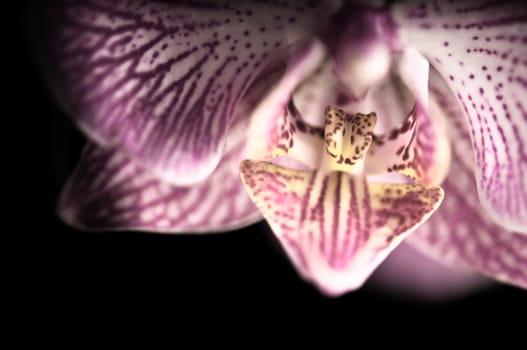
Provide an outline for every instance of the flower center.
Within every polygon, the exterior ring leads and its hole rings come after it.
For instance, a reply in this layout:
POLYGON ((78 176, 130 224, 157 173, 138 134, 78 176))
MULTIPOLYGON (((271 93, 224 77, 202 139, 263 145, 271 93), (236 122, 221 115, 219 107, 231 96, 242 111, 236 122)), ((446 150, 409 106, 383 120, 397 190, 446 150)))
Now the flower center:
POLYGON ((341 171, 353 174, 359 174, 363 172, 363 160, 373 140, 373 130, 376 123, 377 117, 375 113, 364 114, 358 113, 354 115, 347 114, 341 109, 337 109, 333 107, 327 107, 325 113, 325 127, 324 131, 325 141, 325 152, 327 156, 321 164, 321 168, 325 168, 332 171, 341 171))

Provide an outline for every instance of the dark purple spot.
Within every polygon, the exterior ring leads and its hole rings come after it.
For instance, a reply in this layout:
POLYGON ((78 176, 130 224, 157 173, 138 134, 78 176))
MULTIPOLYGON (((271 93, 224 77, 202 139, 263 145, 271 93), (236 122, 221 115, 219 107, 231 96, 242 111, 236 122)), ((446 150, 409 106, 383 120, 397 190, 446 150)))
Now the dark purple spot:
POLYGON ((349 97, 342 93, 337 96, 337 100, 336 101, 338 105, 342 105, 347 103, 348 101, 349 103, 349 97))
POLYGON ((297 127, 299 131, 304 132, 306 131, 306 126, 301 121, 297 120, 296 123, 296 127, 297 127))

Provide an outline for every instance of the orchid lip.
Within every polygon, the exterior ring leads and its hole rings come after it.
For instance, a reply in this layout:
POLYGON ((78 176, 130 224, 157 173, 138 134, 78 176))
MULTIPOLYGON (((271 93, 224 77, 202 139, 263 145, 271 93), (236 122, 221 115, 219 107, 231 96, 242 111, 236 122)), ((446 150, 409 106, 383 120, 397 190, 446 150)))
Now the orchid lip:
MULTIPOLYGON (((266 161, 244 160, 240 166, 240 173, 247 192, 268 222, 301 275, 315 284, 320 290, 329 295, 337 295, 359 288, 382 261, 406 236, 424 222, 439 206, 443 198, 443 192, 440 187, 406 183, 375 183, 368 181, 364 173, 364 162, 368 161, 367 154, 374 137, 373 132, 377 117, 375 113, 349 115, 339 108, 329 107, 325 110, 325 131, 308 137, 324 138, 323 142, 318 142, 322 154, 317 169, 304 171, 291 169, 266 161)), ((293 118, 278 128, 280 136, 276 145, 281 154, 299 154, 294 152, 296 141, 309 130, 294 120, 294 115, 288 114, 293 118)))

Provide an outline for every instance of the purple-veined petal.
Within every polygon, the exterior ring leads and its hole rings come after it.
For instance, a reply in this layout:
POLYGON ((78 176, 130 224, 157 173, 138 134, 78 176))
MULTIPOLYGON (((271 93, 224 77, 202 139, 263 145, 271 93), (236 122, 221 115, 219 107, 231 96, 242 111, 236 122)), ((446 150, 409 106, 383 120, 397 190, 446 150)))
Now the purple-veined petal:
POLYGON ((236 102, 269 59, 273 59, 291 43, 308 34, 314 23, 331 14, 323 4, 316 5, 300 2, 289 4, 263 4, 256 2, 189 2, 185 5, 176 5, 165 2, 123 1, 58 1, 47 10, 36 37, 41 48, 43 67, 57 96, 71 115, 92 139, 105 148, 120 148, 125 155, 169 182, 180 185, 196 183, 207 177, 217 165, 221 157, 224 137, 232 121, 232 115, 236 102))
POLYGON ((467 157, 472 148, 469 131, 465 127, 464 117, 454 98, 436 75, 432 77, 431 95, 443 109, 449 123, 449 130, 452 143, 452 161, 450 171, 442 186, 445 191, 445 198, 441 206, 428 221, 405 240, 428 255, 452 266, 478 272, 501 281, 527 288, 527 236, 516 232, 505 230, 492 221, 479 201, 474 176, 474 161, 472 157, 467 157))
POLYGON ((339 171, 327 173, 321 171, 307 172, 289 169, 269 162, 245 160, 241 163, 240 170, 242 178, 247 190, 287 252, 299 272, 305 279, 313 281, 321 290, 330 295, 337 295, 359 288, 377 266, 401 241, 410 232, 418 225, 428 218, 441 202, 443 193, 439 187, 427 187, 415 184, 411 185, 399 184, 395 185, 368 183, 364 177, 351 176, 339 171))
POLYGON ((525 147, 527 131, 527 42, 527 9, 521 1, 505 1, 501 2, 473 1, 456 2, 437 1, 432 3, 404 2, 398 3, 395 8, 394 18, 398 25, 404 41, 420 50, 447 83, 464 112, 476 162, 476 175, 479 197, 490 216, 505 229, 527 234, 527 151, 525 147))
POLYGON ((265 77, 261 77, 254 81, 235 109, 233 125, 229 130, 224 154, 222 160, 211 176, 203 182, 186 187, 173 185, 164 181, 138 165, 118 150, 106 150, 94 144, 89 144, 84 151, 81 161, 62 193, 59 210, 63 219, 74 226, 95 230, 128 229, 162 232, 202 232, 225 231, 248 225, 262 219, 261 215, 244 190, 239 178, 238 162, 245 157, 248 118, 244 117, 251 111, 261 98, 261 94, 268 90, 282 74, 282 70, 278 68, 267 72, 265 77))
POLYGON ((238 164, 243 151, 243 144, 239 142, 229 149, 212 175, 203 182, 186 187, 173 185, 158 179, 117 150, 106 150, 90 143, 84 151, 79 164, 65 187, 61 196, 59 211, 63 220, 72 225, 83 229, 94 230, 136 230, 173 233, 178 232, 205 232, 226 231, 249 225, 263 218, 246 193, 238 176, 238 164))
POLYGON ((429 301, 443 301, 465 296, 475 291, 489 286, 489 280, 478 275, 450 267, 423 254, 403 241, 374 272, 368 282, 371 287, 391 294, 395 293, 407 298, 418 299, 429 301))

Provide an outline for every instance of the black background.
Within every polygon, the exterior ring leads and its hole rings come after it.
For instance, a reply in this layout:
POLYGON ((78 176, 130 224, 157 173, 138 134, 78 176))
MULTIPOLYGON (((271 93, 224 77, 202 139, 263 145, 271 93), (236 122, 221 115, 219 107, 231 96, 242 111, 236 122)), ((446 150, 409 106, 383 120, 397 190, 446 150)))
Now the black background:
POLYGON ((225 327, 235 333, 239 325, 257 328, 256 321, 264 321, 263 329, 268 335, 279 328, 283 330, 298 324, 339 324, 349 329, 362 325, 375 329, 384 325, 409 331, 416 325, 443 331, 470 327, 509 319, 514 314, 525 315, 525 291, 502 285, 451 302, 433 303, 404 299, 374 290, 370 286, 336 299, 324 297, 309 285, 300 280, 263 222, 232 233, 201 236, 130 233, 85 233, 66 226, 57 218, 54 207, 61 187, 75 163, 83 144, 83 138, 53 99, 40 74, 18 20, 14 37, 16 42, 12 52, 14 81, 10 86, 10 100, 16 104, 16 113, 3 116, 16 122, 13 131, 5 134, 9 144, 6 156, 12 156, 7 171, 15 175, 15 185, 7 184, 6 192, 14 191, 16 195, 7 219, 15 225, 6 228, 8 235, 22 239, 22 251, 9 270, 15 272, 21 305, 29 307, 23 313, 24 322, 31 322, 36 340, 86 339, 123 329, 138 329, 137 333, 128 333, 128 337, 141 335, 147 328, 163 336, 189 328, 204 330, 225 327), (26 266, 19 275, 14 267, 26 266))

